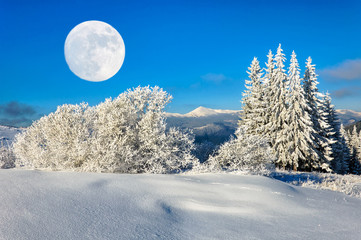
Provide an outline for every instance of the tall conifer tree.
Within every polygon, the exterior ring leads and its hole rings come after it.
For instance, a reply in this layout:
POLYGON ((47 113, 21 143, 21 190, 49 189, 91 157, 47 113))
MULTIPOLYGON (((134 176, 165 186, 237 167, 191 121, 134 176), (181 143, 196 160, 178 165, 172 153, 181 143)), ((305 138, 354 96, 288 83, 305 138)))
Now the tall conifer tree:
MULTIPOLYGON (((266 64, 265 75, 263 79, 263 88, 264 94, 263 98, 265 105, 265 110, 264 108, 265 116, 265 126, 269 126, 271 114, 271 107, 269 103, 271 96, 272 92, 271 91, 270 85, 272 80, 273 82, 274 67, 275 69, 274 56, 271 50, 269 50, 269 52, 267 56, 268 57, 268 61, 266 64)), ((270 142, 270 135, 269 137, 270 132, 266 127, 263 133, 263 136, 266 137, 269 142, 270 142)))
POLYGON ((244 97, 242 101, 243 105, 242 120, 240 121, 240 125, 244 126, 247 134, 254 135, 260 135, 264 132, 265 122, 265 112, 264 93, 262 83, 262 76, 263 74, 258 61, 257 58, 254 58, 248 72, 250 80, 246 80, 246 91, 244 97))
POLYGON ((331 98, 327 92, 322 99, 322 106, 324 115, 324 119, 326 123, 330 126, 324 130, 331 145, 331 161, 330 166, 334 172, 339 173, 348 173, 349 152, 346 140, 341 132, 341 124, 336 112, 334 105, 331 104, 331 98))
POLYGON ((317 80, 317 76, 315 72, 315 65, 313 65, 311 57, 308 57, 306 64, 306 69, 305 74, 303 80, 303 87, 305 92, 305 96, 308 107, 308 111, 312 121, 314 130, 312 135, 313 143, 314 148, 317 150, 317 155, 313 155, 309 158, 309 162, 304 166, 305 170, 324 170, 328 171, 329 161, 328 157, 325 157, 324 153, 328 154, 329 148, 329 142, 325 135, 326 135, 321 127, 326 125, 321 118, 321 115, 319 110, 320 102, 319 97, 318 99, 319 94, 317 86, 318 82, 317 80))
POLYGON ((282 49, 280 44, 274 59, 275 61, 275 68, 269 82, 269 91, 268 96, 269 110, 268 123, 266 127, 267 131, 267 136, 269 137, 271 146, 276 156, 276 165, 282 168, 286 168, 288 161, 288 147, 287 132, 288 128, 286 120, 287 118, 287 106, 286 101, 287 87, 287 76, 284 67, 285 57, 282 49))
POLYGON ((290 85, 288 100, 288 104, 289 104, 287 117, 288 127, 288 149, 289 159, 288 164, 290 168, 296 171, 297 169, 302 170, 307 163, 309 158, 313 156, 317 156, 317 152, 313 145, 313 141, 310 137, 314 134, 314 130, 312 127, 312 121, 308 111, 309 107, 306 102, 304 90, 301 85, 299 65, 294 50, 291 57, 291 62, 288 73, 290 85))
POLYGON ((337 169, 337 172, 341 174, 345 174, 349 173, 349 164, 351 156, 350 155, 350 149, 348 144, 349 140, 347 133, 344 128, 342 124, 340 126, 340 138, 338 139, 341 147, 342 153, 341 157, 343 157, 337 161, 338 165, 336 169, 337 169))
POLYGON ((359 158, 359 154, 358 150, 360 149, 360 140, 357 131, 356 126, 355 124, 352 130, 349 135, 349 140, 350 156, 349 169, 350 173, 355 174, 361 174, 361 163, 359 158))

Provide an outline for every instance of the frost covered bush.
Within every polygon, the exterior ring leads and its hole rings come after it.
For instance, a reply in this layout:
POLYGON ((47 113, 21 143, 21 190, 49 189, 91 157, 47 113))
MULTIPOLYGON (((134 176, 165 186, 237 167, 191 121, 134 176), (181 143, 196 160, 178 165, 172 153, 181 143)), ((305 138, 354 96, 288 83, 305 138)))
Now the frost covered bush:
POLYGON ((0 168, 11 168, 15 167, 15 156, 13 152, 12 148, 8 141, 1 141, 0 144, 0 168))
POLYGON ((82 171, 104 172, 141 173, 166 173, 177 172, 190 168, 198 161, 191 153, 194 147, 194 140, 192 136, 175 128, 166 129, 165 116, 163 110, 172 97, 158 87, 139 87, 122 93, 115 99, 109 98, 93 108, 85 104, 77 105, 62 105, 56 112, 42 118, 36 122, 25 132, 17 137, 14 145, 15 153, 20 160, 18 165, 25 165, 38 168, 65 169, 70 169, 82 171))
POLYGON ((227 142, 223 144, 215 155, 210 157, 208 161, 204 164, 207 164, 209 169, 215 171, 219 170, 238 171, 246 172, 256 174, 266 174, 274 169, 274 160, 271 149, 267 142, 263 139, 257 136, 246 134, 244 128, 240 128, 235 132, 236 137, 227 142))
POLYGON ((43 117, 34 123, 25 131, 16 136, 14 144, 14 151, 18 159, 16 165, 39 168, 64 169, 81 169, 84 162, 89 162, 92 133, 92 127, 93 109, 86 104, 74 105, 64 104, 66 105, 59 106, 55 112, 43 117))
POLYGON ((125 92, 115 99, 108 99, 96 107, 96 119, 94 123, 95 134, 94 139, 94 160, 87 167, 92 171, 95 169, 106 169, 110 171, 134 173, 141 173, 145 172, 158 173, 178 172, 184 169, 189 169, 196 160, 192 155, 191 151, 194 147, 192 136, 175 128, 166 129, 165 116, 163 110, 167 103, 171 100, 171 96, 161 89, 157 87, 151 88, 147 87, 143 88, 139 87, 133 90, 125 92))
POLYGON ((328 174, 323 174, 322 177, 322 181, 317 181, 309 180, 302 183, 301 186, 306 187, 308 187, 318 189, 324 189, 341 192, 351 196, 361 198, 361 178, 360 176, 352 175, 348 175, 328 174))
POLYGON ((310 188, 336 191, 344 193, 348 195, 361 198, 361 177, 356 175, 349 174, 347 175, 343 175, 331 173, 321 173, 311 172, 313 173, 305 172, 289 172, 278 170, 279 171, 272 172, 270 176, 273 178, 298 186, 306 187, 310 188))

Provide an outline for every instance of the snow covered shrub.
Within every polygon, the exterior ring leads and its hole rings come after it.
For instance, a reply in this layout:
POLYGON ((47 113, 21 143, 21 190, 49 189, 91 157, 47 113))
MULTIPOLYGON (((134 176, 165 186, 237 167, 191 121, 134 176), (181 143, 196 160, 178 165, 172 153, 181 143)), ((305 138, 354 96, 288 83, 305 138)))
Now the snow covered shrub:
POLYGON ((123 93, 113 100, 109 98, 95 107, 90 107, 86 104, 74 105, 65 105, 58 107, 57 111, 46 116, 37 121, 24 132, 16 137, 14 148, 20 166, 28 166, 37 168, 64 169, 69 169, 81 171, 105 172, 142 173, 165 173, 178 172, 185 169, 190 169, 197 160, 191 153, 194 147, 194 137, 175 128, 166 129, 165 116, 163 110, 172 97, 158 87, 139 87, 123 93))
POLYGON ((361 177, 356 175, 343 175, 333 174, 327 173, 329 174, 321 174, 322 180, 323 181, 314 181, 310 180, 302 183, 301 186, 306 187, 308 187, 318 189, 324 189, 341 192, 351 196, 361 198, 361 177))
POLYGON ((163 111, 167 103, 171 100, 171 96, 158 87, 139 87, 121 94, 113 100, 109 99, 95 107, 96 117, 94 124, 94 135, 93 160, 85 167, 92 171, 103 171, 133 173, 165 173, 178 172, 184 169, 189 169, 196 160, 191 153, 194 147, 194 138, 189 134, 180 131, 179 129, 173 128, 166 130, 165 115, 163 111))
POLYGON ((270 171, 274 169, 274 159, 271 148, 265 140, 257 136, 253 135, 246 134, 244 128, 240 127, 235 133, 236 137, 227 142, 222 145, 215 156, 211 156, 206 163, 211 170, 215 171, 223 169, 230 171, 239 171, 257 174, 266 174, 270 171))
POLYGON ((0 168, 11 168, 15 167, 15 156, 13 152, 12 148, 8 141, 5 140, 0 142, 0 168))
POLYGON ((59 170, 64 169, 81 169, 83 163, 89 161, 90 143, 92 131, 93 108, 89 108, 87 104, 83 103, 79 105, 72 105, 66 104, 58 107, 55 112, 43 117, 34 123, 25 131, 16 136, 14 144, 14 151, 18 159, 16 165, 40 168, 47 168, 59 170))

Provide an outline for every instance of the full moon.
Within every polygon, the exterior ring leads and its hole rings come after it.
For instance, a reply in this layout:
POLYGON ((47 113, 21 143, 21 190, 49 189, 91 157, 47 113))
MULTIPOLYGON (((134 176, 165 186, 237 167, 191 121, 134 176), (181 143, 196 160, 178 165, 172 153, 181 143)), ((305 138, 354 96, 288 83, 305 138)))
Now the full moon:
POLYGON ((114 76, 120 69, 123 63, 125 55, 125 48, 123 40, 117 30, 107 23, 99 21, 86 21, 74 27, 67 36, 64 47, 65 57, 67 63, 71 71, 80 78, 89 81, 98 82, 106 80, 114 76))

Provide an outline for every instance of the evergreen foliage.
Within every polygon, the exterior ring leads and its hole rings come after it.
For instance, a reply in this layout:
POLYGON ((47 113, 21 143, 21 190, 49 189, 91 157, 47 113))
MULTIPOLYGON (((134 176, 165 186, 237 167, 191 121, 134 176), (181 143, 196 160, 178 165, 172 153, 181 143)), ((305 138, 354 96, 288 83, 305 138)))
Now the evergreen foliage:
POLYGON ((260 67, 259 62, 256 57, 254 58, 248 72, 250 80, 246 80, 246 89, 247 89, 243 95, 244 97, 242 101, 243 105, 242 120, 240 124, 245 127, 247 134, 255 135, 259 135, 264 131, 265 123, 265 110, 266 106, 263 97, 264 97, 264 93, 262 85, 262 71, 260 67))
POLYGON ((332 159, 330 165, 333 171, 337 173, 344 174, 348 172, 349 158, 349 153, 348 146, 345 139, 344 135, 342 133, 343 131, 335 109, 331 102, 331 98, 327 92, 323 97, 322 102, 322 107, 324 116, 324 120, 327 124, 328 127, 323 130, 326 132, 326 136, 331 144, 331 155, 332 159))
POLYGON ((360 154, 361 140, 359 134, 357 133, 356 126, 354 126, 352 131, 348 134, 348 140, 350 151, 350 161, 349 168, 351 173, 356 174, 361 174, 361 158, 360 154))
POLYGON ((342 152, 341 154, 342 158, 338 161, 337 161, 340 165, 335 169, 337 169, 339 173, 343 174, 350 173, 350 171, 349 167, 351 158, 350 153, 349 142, 349 138, 346 131, 345 130, 343 125, 341 123, 340 128, 340 136, 341 136, 339 140, 340 142, 342 152))
POLYGON ((312 121, 308 111, 309 107, 307 104, 305 97, 305 93, 301 85, 299 64, 298 63, 295 52, 293 52, 291 58, 291 62, 288 73, 290 84, 288 99, 287 121, 288 123, 287 135, 288 147, 288 168, 295 170, 303 170, 308 168, 311 164, 309 161, 313 156, 317 156, 317 152, 314 146, 312 135, 314 135, 314 130, 312 127, 312 121))
POLYGON ((246 90, 243 96, 243 114, 239 125, 243 127, 246 134, 259 137, 268 141, 275 156, 275 163, 278 168, 306 171, 317 171, 328 172, 332 171, 343 174, 350 173, 361 173, 356 170, 354 159, 359 155, 360 143, 355 139, 350 143, 339 121, 329 95, 324 95, 319 92, 317 87, 318 83, 314 65, 310 56, 306 62, 306 67, 303 79, 301 79, 299 66, 295 52, 292 53, 290 66, 287 75, 284 67, 285 57, 280 44, 275 56, 269 51, 264 77, 256 57, 254 58, 248 72, 250 80, 246 80, 246 90), (354 146, 350 157, 350 149, 348 144, 354 146))
POLYGON ((275 63, 275 68, 270 78, 269 85, 269 90, 267 98, 269 106, 268 111, 268 123, 266 126, 266 136, 270 139, 270 144, 274 152, 276 159, 276 165, 282 168, 286 168, 288 164, 288 147, 287 132, 289 127, 287 121, 287 107, 286 98, 288 91, 287 89, 288 83, 287 75, 286 75, 284 67, 285 56, 281 47, 280 44, 274 59, 275 63))
POLYGON ((312 62, 311 56, 306 60, 306 68, 303 80, 303 86, 304 88, 306 101, 308 105, 308 109, 307 110, 311 116, 311 120, 313 124, 312 128, 314 129, 312 136, 315 145, 314 145, 317 150, 317 155, 311 155, 310 162, 309 166, 307 166, 308 170, 316 170, 321 168, 326 170, 330 160, 331 160, 330 153, 330 143, 326 137, 326 133, 324 129, 328 127, 326 123, 323 121, 322 116, 320 99, 318 98, 322 95, 318 91, 317 84, 318 86, 317 75, 315 72, 315 66, 312 62))

